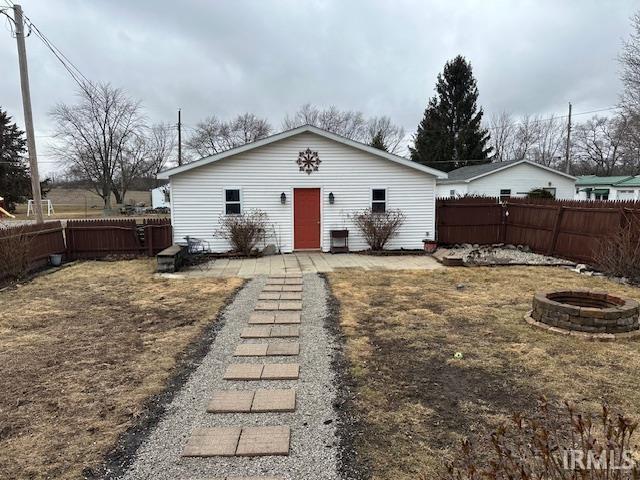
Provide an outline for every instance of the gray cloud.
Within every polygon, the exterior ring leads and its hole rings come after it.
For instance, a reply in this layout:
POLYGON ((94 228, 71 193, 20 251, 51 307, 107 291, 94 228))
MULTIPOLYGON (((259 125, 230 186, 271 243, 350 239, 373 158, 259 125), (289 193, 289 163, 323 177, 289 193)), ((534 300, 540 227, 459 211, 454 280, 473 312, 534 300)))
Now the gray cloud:
MULTIPOLYGON (((576 112, 615 105, 620 87, 616 57, 629 30, 629 18, 637 6, 634 0, 604 1, 428 1, 239 1, 235 0, 167 2, 163 0, 109 1, 68 1, 23 0, 24 12, 92 81, 111 81, 142 101, 151 121, 175 121, 176 108, 183 108, 183 120, 188 126, 213 113, 223 118, 247 111, 266 117, 278 128, 284 115, 306 102, 361 110, 367 115, 387 115, 413 133, 445 61, 461 52, 472 62, 480 91, 480 102, 487 114, 507 110, 517 114, 565 114, 567 102, 572 101, 576 112)), ((27 39, 35 119, 44 171, 53 169, 45 147, 52 128, 47 112, 58 102, 73 102, 75 83, 34 35, 27 39)), ((15 42, 6 29, 0 44, 0 104, 23 125, 15 42)))

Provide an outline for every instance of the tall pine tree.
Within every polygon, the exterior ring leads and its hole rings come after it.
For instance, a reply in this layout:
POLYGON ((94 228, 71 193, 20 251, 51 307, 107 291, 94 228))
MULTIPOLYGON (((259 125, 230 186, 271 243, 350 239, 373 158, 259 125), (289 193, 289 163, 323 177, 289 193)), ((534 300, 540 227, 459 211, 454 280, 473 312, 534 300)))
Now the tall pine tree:
POLYGON ((483 128, 481 124, 483 110, 477 106, 478 90, 470 63, 462 56, 458 55, 453 60, 446 62, 443 73, 438 75, 436 86, 436 95, 430 99, 422 120, 414 137, 414 146, 410 147, 411 159, 421 164, 445 171, 449 171, 463 166, 488 162, 492 147, 487 146, 490 136, 487 129, 483 128))
POLYGON ((31 185, 28 167, 24 155, 26 152, 26 139, 23 131, 19 130, 16 124, 11 122, 11 118, 7 113, 0 108, 0 197, 4 197, 5 204, 9 211, 13 211, 16 203, 25 203, 31 192, 31 185))
POLYGON ((383 132, 379 129, 378 131, 373 137, 370 143, 370 146, 384 151, 388 151, 388 149, 385 143, 384 138, 383 132))

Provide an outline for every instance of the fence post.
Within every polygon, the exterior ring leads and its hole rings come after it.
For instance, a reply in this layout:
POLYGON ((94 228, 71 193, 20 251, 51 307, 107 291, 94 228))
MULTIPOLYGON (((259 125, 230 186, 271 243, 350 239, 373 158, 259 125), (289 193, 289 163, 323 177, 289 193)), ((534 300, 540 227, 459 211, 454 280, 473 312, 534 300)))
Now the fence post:
POLYGON ((145 236, 144 234, 145 242, 146 244, 147 242, 148 252, 148 256, 151 257, 153 256, 153 228, 151 224, 146 224, 144 228, 145 236))
POLYGON ((499 243, 506 243, 506 235, 508 208, 508 202, 503 203, 505 204, 501 204, 501 221, 499 233, 499 243))
POLYGON ((561 205, 558 209, 556 218, 553 229, 551 241, 546 255, 553 256, 554 253, 559 233, 562 220, 564 213, 565 207, 561 205))
POLYGON ((65 229, 65 235, 64 235, 66 242, 66 251, 67 259, 69 260, 73 260, 72 254, 73 250, 73 243, 72 236, 73 238, 72 228, 70 225, 69 221, 67 221, 65 229))

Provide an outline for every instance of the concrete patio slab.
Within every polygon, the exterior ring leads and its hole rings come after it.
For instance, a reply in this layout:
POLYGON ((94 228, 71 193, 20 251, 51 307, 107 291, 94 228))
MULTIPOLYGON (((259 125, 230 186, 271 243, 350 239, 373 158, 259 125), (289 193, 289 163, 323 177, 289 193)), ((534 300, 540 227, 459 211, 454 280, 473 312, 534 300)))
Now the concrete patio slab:
POLYGON ((218 259, 211 261, 208 268, 202 268, 192 267, 179 272, 179 276, 206 276, 219 277, 240 276, 249 278, 261 275, 269 275, 285 282, 266 286, 265 291, 281 291, 281 289, 273 290, 267 290, 268 287, 279 287, 287 285, 287 280, 308 273, 329 272, 344 268, 357 268, 367 270, 431 270, 443 267, 435 259, 428 255, 386 255, 382 256, 354 253, 334 255, 320 252, 296 252, 288 254, 246 259, 218 259))

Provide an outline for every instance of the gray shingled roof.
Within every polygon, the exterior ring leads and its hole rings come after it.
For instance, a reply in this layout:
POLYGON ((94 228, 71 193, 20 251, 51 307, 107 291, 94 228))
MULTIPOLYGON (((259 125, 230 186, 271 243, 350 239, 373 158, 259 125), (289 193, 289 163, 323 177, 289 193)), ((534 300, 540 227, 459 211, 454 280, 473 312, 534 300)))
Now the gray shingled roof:
POLYGON ((511 161, 507 161, 490 163, 467 166, 456 169, 448 172, 448 177, 444 182, 459 181, 465 181, 470 179, 496 170, 515 163, 521 162, 523 160, 513 160, 511 161))

